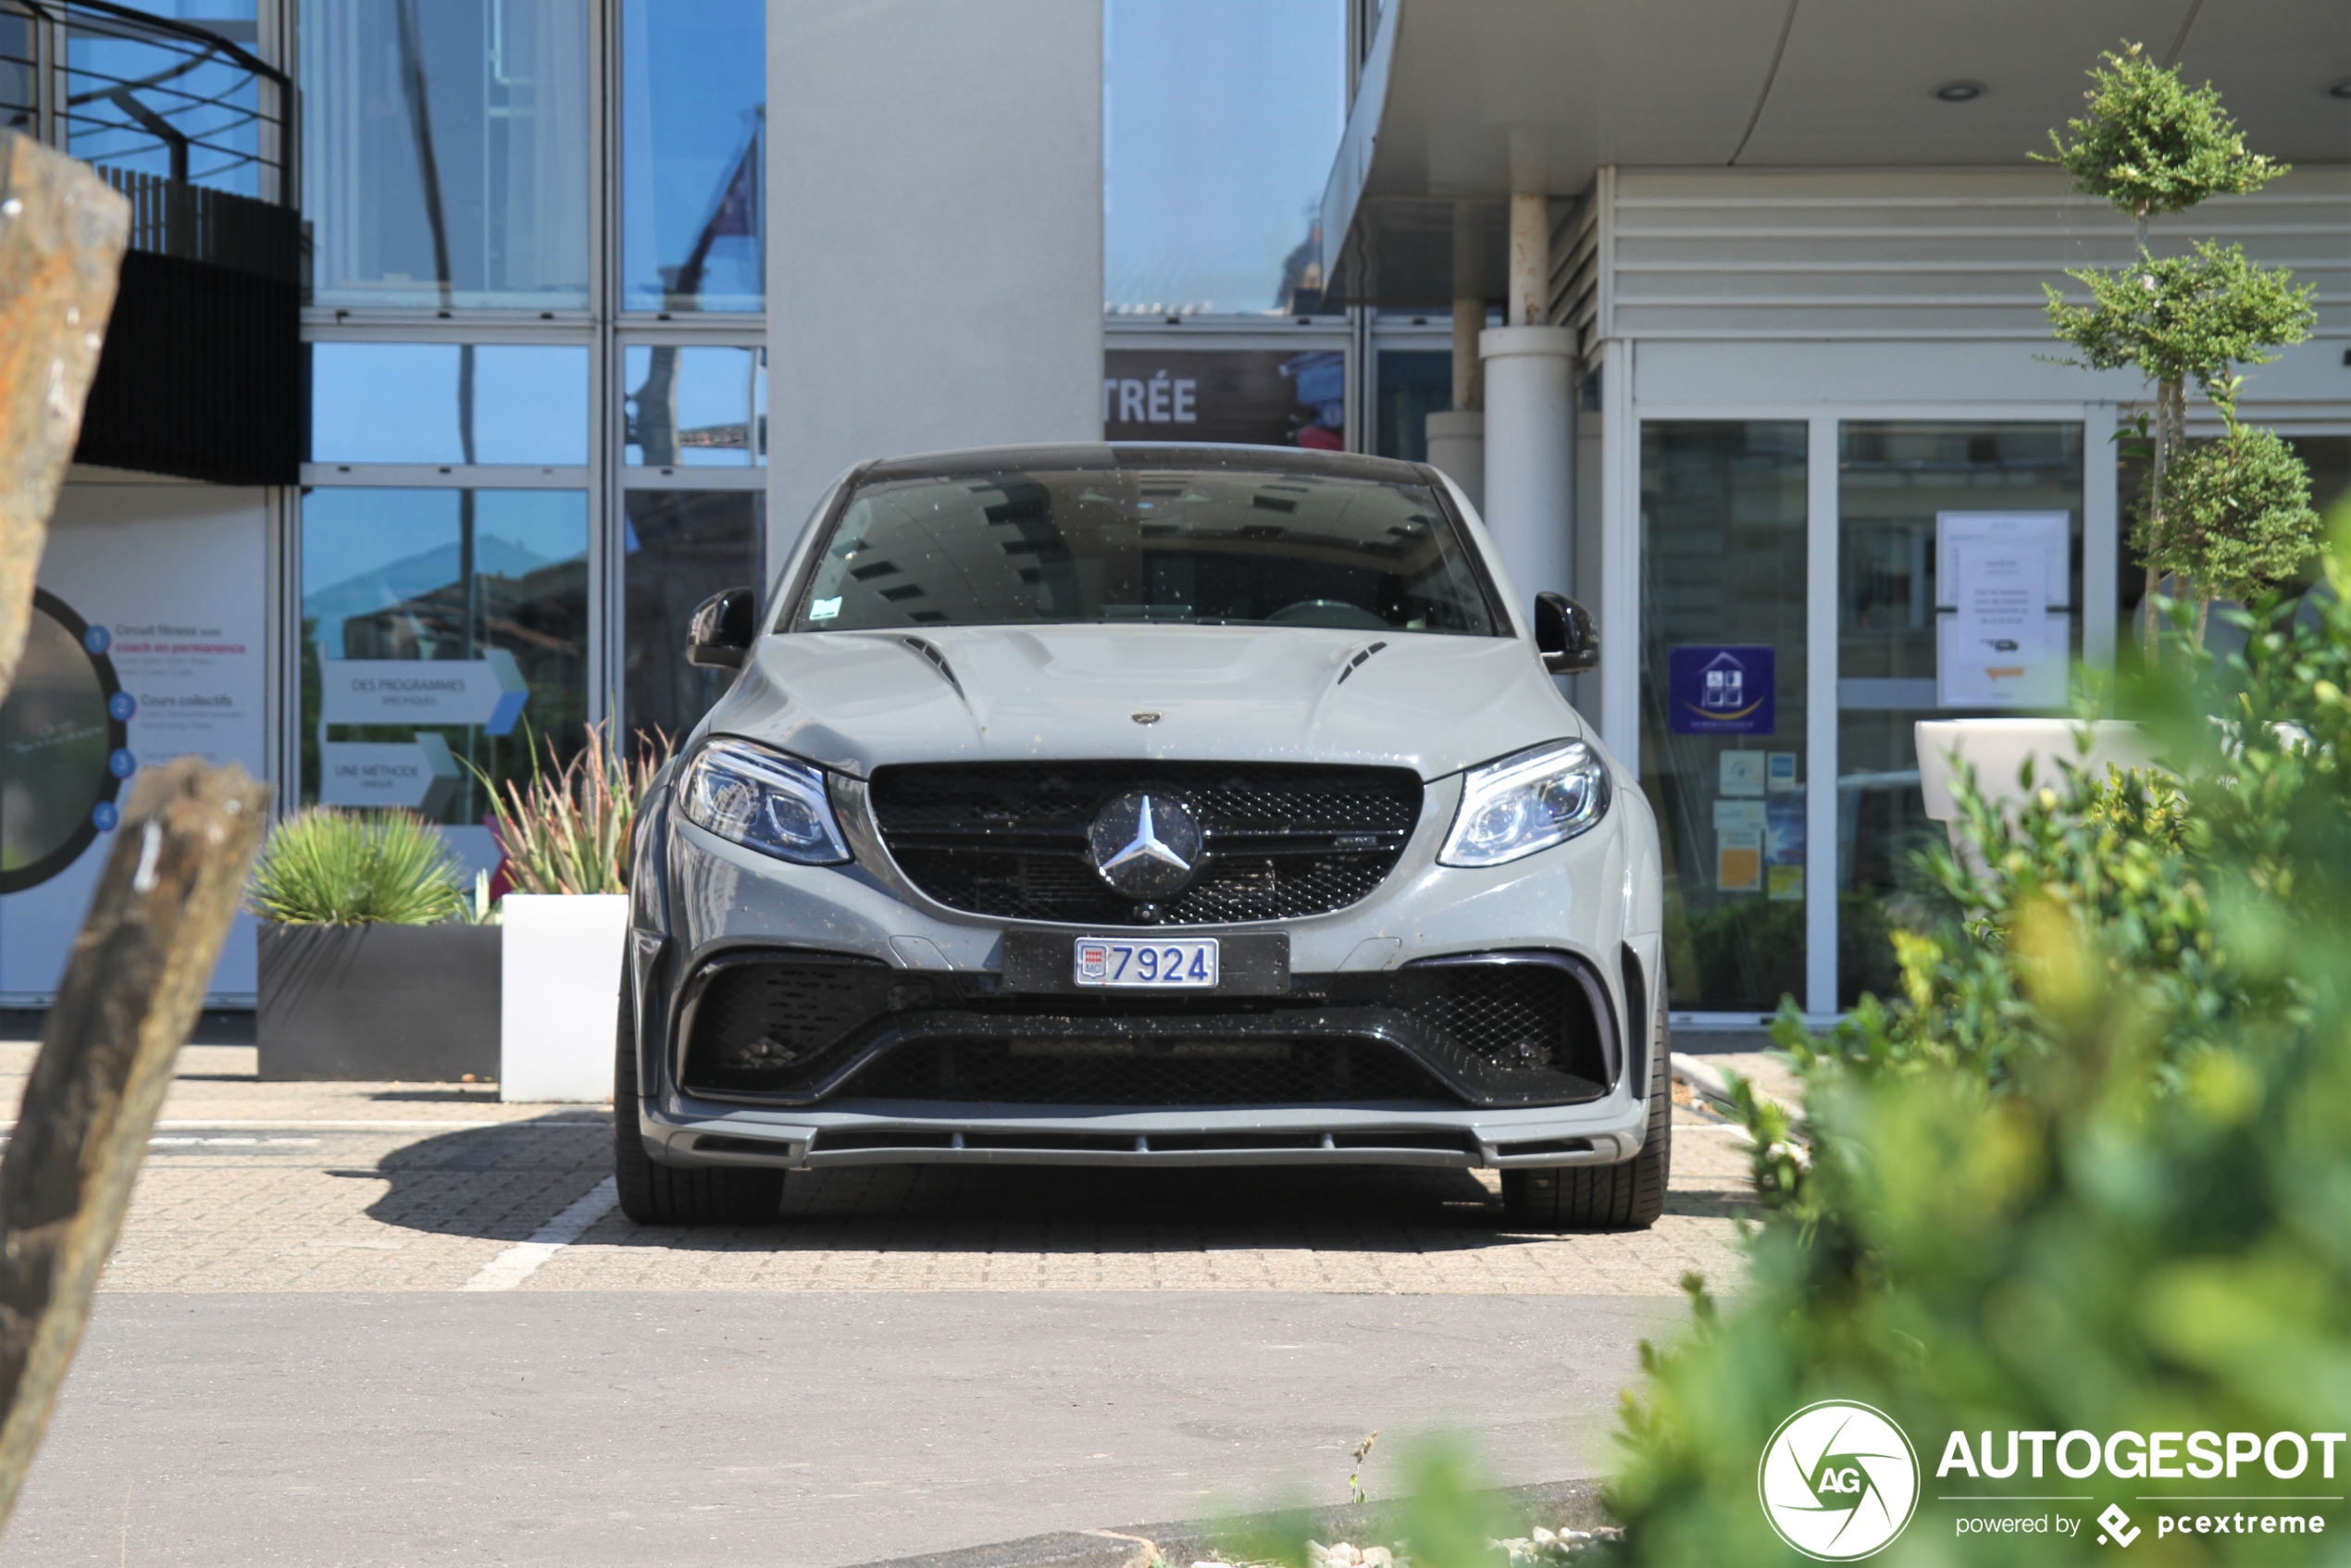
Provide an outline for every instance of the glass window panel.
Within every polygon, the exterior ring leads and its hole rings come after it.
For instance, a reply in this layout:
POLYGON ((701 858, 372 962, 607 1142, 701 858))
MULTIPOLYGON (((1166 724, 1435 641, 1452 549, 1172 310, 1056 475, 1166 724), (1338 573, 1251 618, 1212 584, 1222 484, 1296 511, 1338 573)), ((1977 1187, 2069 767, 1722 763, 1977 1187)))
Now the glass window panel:
POLYGON ((1918 720, 2014 710, 1937 705, 1938 649, 1950 595, 1938 579, 1937 515, 1974 513, 2063 514, 2070 625, 2059 663, 2081 646, 2083 434, 2080 423, 1859 422, 1840 427, 1838 725, 1839 1006, 1851 1007, 1862 992, 1899 994, 1887 927, 1926 905, 1913 862, 1917 851, 1946 833, 1923 815, 1913 727, 1918 720))
POLYGON ((764 305, 763 179, 765 57, 764 0, 625 0, 622 9, 623 308, 663 311, 753 311, 764 305))
MULTIPOLYGON (((263 81, 244 65, 208 45, 147 28, 138 21, 75 10, 64 30, 66 70, 60 111, 66 151, 94 164, 255 197, 262 196, 263 81)), ((255 34, 250 4, 242 7, 244 19, 193 16, 188 19, 248 44, 255 34)))
POLYGON ((1449 351, 1388 350, 1376 355, 1376 452, 1380 455, 1417 462, 1426 461, 1425 417, 1432 412, 1449 411, 1451 405, 1451 355, 1449 351))
POLYGON ((303 503, 303 802, 412 807, 446 825, 479 825, 488 806, 468 763, 499 780, 529 776, 530 748, 550 740, 566 757, 580 745, 587 708, 587 496, 578 491, 321 488, 307 492, 303 503), (488 712, 483 722, 437 725, 375 717, 372 709, 329 711, 326 660, 404 661, 474 666, 454 673, 490 707, 487 692, 518 678, 528 694, 516 718, 488 712))
POLYGON ((1162 350, 1107 351, 1102 395, 1105 441, 1172 441, 1285 445, 1335 451, 1344 448, 1346 359, 1336 350, 1162 350))
POLYGON ((316 304, 343 306, 586 308, 589 252, 588 3, 577 0, 304 0, 301 21, 305 111, 305 213, 314 229, 313 292, 316 304))
POLYGON ((310 344, 313 462, 568 466, 588 462, 588 351, 585 346, 548 345, 330 342, 310 344))
POLYGON ((36 131, 37 86, 32 19, 14 11, 0 8, 0 127, 30 135, 36 131))
POLYGON ((635 467, 746 467, 765 464, 767 378, 765 349, 637 344, 624 349, 625 462, 635 467))
POLYGON ((1347 113, 1345 0, 1104 0, 1104 228, 1106 307, 1145 314, 1303 312, 1320 308, 1319 205, 1347 113))
POLYGON ((1671 1007, 1678 1011, 1772 1012, 1785 996, 1804 996, 1804 791, 1806 629, 1807 425, 1801 421, 1652 421, 1642 424, 1642 783, 1659 820, 1664 865, 1666 960, 1671 1007))
POLYGON ((639 491, 626 494, 624 575, 627 623, 624 658, 627 721, 641 736, 656 730, 675 741, 682 739, 730 684, 731 673, 693 666, 684 657, 689 619, 697 604, 728 587, 758 585, 765 497, 759 491, 639 491))

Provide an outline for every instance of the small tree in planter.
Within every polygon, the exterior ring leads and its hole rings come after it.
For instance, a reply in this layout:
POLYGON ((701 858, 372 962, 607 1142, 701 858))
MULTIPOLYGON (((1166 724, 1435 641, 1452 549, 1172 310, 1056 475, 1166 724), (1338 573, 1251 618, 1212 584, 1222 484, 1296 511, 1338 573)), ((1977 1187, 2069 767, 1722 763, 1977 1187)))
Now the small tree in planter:
MULTIPOLYGON (((2093 295, 2088 305, 2071 305, 2056 288, 2046 288, 2052 329, 2082 355, 2074 363, 2096 369, 2137 368, 2156 385, 2156 407, 2137 424, 2152 443, 2148 485, 2133 539, 2147 564, 2146 648, 2155 656, 2155 596, 2164 575, 2178 575, 2208 610, 2216 581, 2254 563, 2288 561, 2264 586, 2292 572, 2310 552, 2314 520, 2297 553, 2275 525, 2258 550, 2226 530, 2244 521, 2276 523, 2293 510, 2205 507, 2204 528, 2183 529, 2171 489, 2172 468, 2185 449, 2185 388, 2190 380, 2223 408, 2235 439, 2233 367, 2270 361, 2270 349, 2304 341, 2315 319, 2309 285, 2295 289, 2286 269, 2259 267, 2237 246, 2200 241, 2185 255, 2156 259, 2146 245, 2149 218, 2188 210, 2213 194, 2251 193, 2289 169, 2250 151, 2210 85, 2194 90, 2132 44, 2094 67, 2086 113, 2068 124, 2071 141, 2052 131, 2053 156, 2084 192, 2104 197, 2134 220, 2134 258, 2125 268, 2069 270, 2093 295)), ((2225 470, 2243 473, 2255 461, 2274 479, 2280 456, 2299 466, 2289 452, 2242 445, 2225 470)))
POLYGON ((612 1031, 618 997, 628 919, 628 878, 635 812, 669 753, 666 745, 628 756, 603 725, 591 725, 581 753, 563 763, 549 747, 548 765, 491 791, 495 830, 514 889, 503 902, 504 977, 500 1008, 502 1097, 509 1100, 601 1101, 611 1095, 612 1031))
POLYGON ((496 931, 467 924, 466 902, 442 835, 429 824, 404 813, 360 815, 322 807, 301 812, 279 826, 260 852, 247 903, 264 922, 258 933, 257 1039, 260 1076, 266 1079, 451 1080, 491 1077, 498 1069, 499 944, 496 931))

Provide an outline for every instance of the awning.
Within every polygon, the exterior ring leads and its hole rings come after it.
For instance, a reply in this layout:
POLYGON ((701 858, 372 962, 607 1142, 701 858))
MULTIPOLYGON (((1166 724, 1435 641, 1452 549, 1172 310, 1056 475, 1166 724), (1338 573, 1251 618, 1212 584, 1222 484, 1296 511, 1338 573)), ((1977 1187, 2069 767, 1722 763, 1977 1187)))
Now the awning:
POLYGON ((1458 214, 1486 239, 1475 259, 1487 300, 1502 298, 1502 207, 1512 189, 1512 145, 1553 197, 1578 197, 1600 166, 1789 168, 2018 167, 2047 144, 2047 131, 2080 111, 2084 73, 2102 51, 2132 39, 2220 88, 2253 148, 2293 162, 2341 163, 2351 156, 2351 104, 2327 91, 2351 76, 2351 37, 2338 0, 1981 0, 1943 6, 1872 0, 1387 0, 1322 204, 1327 302, 1441 308, 1453 297, 1453 238, 1458 214), (1975 83, 1979 95, 1951 102, 1934 91, 1952 83, 1975 83))

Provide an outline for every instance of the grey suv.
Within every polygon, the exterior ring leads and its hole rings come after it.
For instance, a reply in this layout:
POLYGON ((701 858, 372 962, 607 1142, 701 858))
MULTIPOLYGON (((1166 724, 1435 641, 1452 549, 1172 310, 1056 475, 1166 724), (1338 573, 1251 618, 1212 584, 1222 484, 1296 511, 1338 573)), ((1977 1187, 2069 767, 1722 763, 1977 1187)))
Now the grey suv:
POLYGON ((1329 1164, 1496 1167, 1514 1226, 1647 1227, 1661 1212, 1670 1164, 1658 834, 1642 793, 1560 694, 1553 675, 1592 667, 1595 638, 1584 611, 1557 594, 1517 605, 1472 506, 1438 471, 1400 462, 1272 448, 1138 445, 976 450, 877 462, 845 475, 811 520, 764 610, 738 588, 696 611, 688 657, 740 674, 660 780, 639 818, 616 1083, 617 1189, 631 1218, 669 1225, 774 1217, 787 1171, 865 1163, 962 1162, 1149 1166, 1329 1164))

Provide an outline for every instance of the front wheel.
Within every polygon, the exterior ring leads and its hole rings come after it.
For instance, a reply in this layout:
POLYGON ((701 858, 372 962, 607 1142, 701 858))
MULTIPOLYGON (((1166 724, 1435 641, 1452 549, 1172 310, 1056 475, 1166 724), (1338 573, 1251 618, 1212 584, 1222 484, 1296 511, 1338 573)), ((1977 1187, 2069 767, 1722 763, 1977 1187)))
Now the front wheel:
POLYGON ((637 1039, 628 980, 624 977, 618 1021, 614 1089, 614 1142, 616 1178, 619 1206, 629 1219, 641 1225, 683 1226, 763 1223, 777 1218, 785 1173, 778 1171, 722 1167, 672 1167, 654 1162, 645 1149, 639 1124, 640 1101, 637 1039))
POLYGON ((1656 1019, 1649 1054, 1647 1130, 1642 1151, 1631 1160, 1614 1165, 1504 1170, 1502 1187, 1506 1223, 1515 1228, 1544 1231, 1595 1229, 1649 1229, 1662 1212, 1671 1169, 1671 1102, 1668 1068, 1669 1042, 1666 1018, 1661 1007, 1656 1019))

